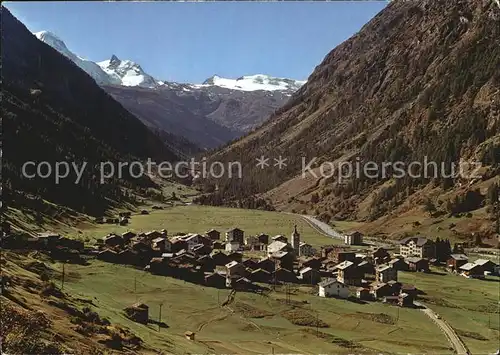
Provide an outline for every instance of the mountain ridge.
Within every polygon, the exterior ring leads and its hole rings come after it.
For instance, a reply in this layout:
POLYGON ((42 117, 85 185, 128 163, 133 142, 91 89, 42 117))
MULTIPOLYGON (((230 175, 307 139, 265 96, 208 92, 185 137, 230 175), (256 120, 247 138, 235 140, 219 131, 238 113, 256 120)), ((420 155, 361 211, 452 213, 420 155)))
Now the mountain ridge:
POLYGON ((112 96, 153 130, 161 130, 184 138, 204 149, 214 149, 243 135, 261 125, 272 113, 286 102, 295 90, 301 87, 305 82, 283 78, 278 78, 262 74, 258 75, 243 76, 236 79, 227 79, 215 75, 200 84, 179 83, 159 80, 145 72, 139 64, 128 60, 121 60, 115 53, 106 61, 94 63, 84 59, 71 52, 57 35, 52 36, 47 32, 40 32, 37 37, 62 53, 90 75, 112 96))
MULTIPOLYGON (((217 181, 219 189, 216 193, 200 198, 199 202, 211 204, 223 203, 235 206, 253 206, 253 198, 263 198, 279 209, 328 216, 340 219, 378 220, 392 214, 402 214, 423 204, 426 196, 419 193, 435 185, 432 195, 426 197, 446 212, 473 211, 488 203, 485 192, 499 174, 500 150, 500 111, 498 97, 500 78, 499 8, 491 1, 460 1, 454 4, 422 0, 413 2, 393 1, 357 33, 331 51, 315 69, 306 83, 260 128, 214 154, 211 160, 240 161, 246 168, 242 179, 217 181), (465 161, 480 161, 484 167, 480 181, 440 176, 434 179, 413 179, 407 176, 403 179, 356 177, 340 183, 335 175, 317 179, 309 175, 303 179, 301 158, 318 160, 312 167, 317 173, 322 163, 365 162, 381 163, 399 161, 420 161, 424 158, 449 165, 465 161), (287 158, 287 166, 282 169, 259 169, 254 162, 262 156, 276 159, 280 156, 287 158), (478 204, 464 202, 474 189, 479 189, 478 204), (448 199, 455 200, 450 205, 461 205, 455 208, 445 206, 448 199)), ((492 234, 491 226, 483 218, 481 232, 492 234)))
POLYGON ((250 91, 260 90, 265 91, 281 91, 290 93, 296 90, 305 83, 305 81, 283 78, 279 78, 264 74, 247 75, 234 79, 224 78, 217 75, 214 75, 207 79, 201 84, 180 83, 163 80, 154 77, 144 71, 141 65, 130 60, 120 60, 117 55, 113 54, 110 59, 98 62, 93 62, 82 58, 70 51, 64 42, 61 37, 49 31, 41 31, 34 34, 41 40, 48 44, 72 60, 76 61, 81 60, 93 63, 101 68, 103 72, 110 76, 109 80, 104 80, 101 73, 91 70, 87 71, 85 67, 81 67, 84 70, 101 84, 110 85, 137 86, 149 88, 155 88, 159 86, 182 85, 190 87, 194 89, 207 85, 218 86, 235 90, 250 91), (136 73, 130 72, 130 77, 126 77, 127 72, 132 71, 136 73), (237 82, 244 85, 239 87, 237 82))

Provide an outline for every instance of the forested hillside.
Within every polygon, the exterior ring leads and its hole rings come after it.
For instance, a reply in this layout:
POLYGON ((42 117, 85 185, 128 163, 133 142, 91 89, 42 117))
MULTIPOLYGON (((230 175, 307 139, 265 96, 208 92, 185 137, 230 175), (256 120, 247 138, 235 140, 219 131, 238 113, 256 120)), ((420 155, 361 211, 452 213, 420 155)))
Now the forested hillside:
POLYGON ((125 172, 122 180, 116 177, 100 185, 98 171, 93 165, 106 161, 130 161, 148 158, 173 161, 177 157, 163 144, 162 140, 100 88, 94 80, 68 59, 38 39, 3 6, 1 17, 2 67, 2 121, 4 202, 9 206, 22 205, 36 206, 44 199, 91 214, 99 214, 114 203, 127 200, 129 195, 123 188, 134 189, 140 186, 152 186, 150 178, 133 179, 125 172), (29 161, 37 163, 45 161, 54 166, 55 162, 65 161, 80 166, 84 162, 88 163, 81 181, 76 184, 74 172, 56 184, 53 177, 45 179, 39 177, 31 179, 22 176, 22 165, 29 161))
MULTIPOLYGON (((485 0, 440 1, 421 0, 417 1, 393 1, 355 35, 330 52, 316 68, 304 86, 260 129, 215 154, 213 160, 241 160, 245 168, 244 178, 218 181, 218 191, 199 200, 204 203, 215 204, 222 203, 246 206, 254 204, 255 195, 283 209, 322 213, 339 218, 362 218, 373 220, 389 214, 427 186, 438 188, 443 193, 451 191, 459 192, 458 200, 468 200, 465 196, 473 187, 463 188, 478 181, 439 173, 435 178, 400 178, 359 176, 339 183, 335 177, 327 178, 301 177, 302 157, 309 161, 317 156, 316 168, 323 162, 357 161, 378 163, 402 161, 406 163, 427 160, 445 164, 448 169, 461 161, 482 162, 481 180, 491 184, 500 171, 500 70, 500 8, 495 1, 485 0), (286 167, 261 169, 255 166, 255 159, 263 155, 273 159, 281 156, 288 158, 286 167)), ((473 210, 488 203, 484 186, 472 204, 457 209, 462 211, 473 210)), ((448 201, 440 201, 444 209, 448 201)), ((205 182, 208 190, 211 183, 205 182)))

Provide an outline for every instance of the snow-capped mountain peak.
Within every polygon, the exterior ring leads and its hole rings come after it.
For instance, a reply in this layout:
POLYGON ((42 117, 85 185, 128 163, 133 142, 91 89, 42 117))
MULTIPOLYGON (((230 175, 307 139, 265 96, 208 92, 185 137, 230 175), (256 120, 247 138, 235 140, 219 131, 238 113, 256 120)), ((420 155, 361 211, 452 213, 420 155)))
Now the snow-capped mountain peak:
POLYGON ((158 81, 144 71, 140 65, 132 61, 119 59, 116 55, 112 55, 110 59, 97 63, 108 75, 116 80, 120 81, 120 84, 124 86, 136 86, 152 88, 156 87, 160 85, 158 81))
POLYGON ((233 90, 248 91, 255 91, 259 90, 268 91, 273 91, 294 92, 300 88, 306 81, 301 81, 284 78, 273 77, 265 74, 257 74, 253 75, 243 76, 236 79, 231 79, 225 78, 215 75, 207 79, 201 85, 197 85, 198 87, 211 86, 216 86, 233 90))
POLYGON ((55 49, 61 52, 67 52, 71 53, 68 49, 65 44, 58 36, 53 33, 49 31, 39 31, 41 32, 34 33, 37 38, 42 41, 48 44, 55 49))
POLYGON ((48 31, 42 31, 33 34, 39 39, 52 47, 71 60, 93 78, 98 84, 103 85, 137 86, 146 88, 169 87, 175 88, 179 86, 185 92, 204 88, 217 87, 233 90, 246 91, 278 91, 290 95, 301 87, 306 82, 296 80, 274 77, 262 74, 243 76, 236 79, 230 79, 215 75, 204 81, 203 84, 197 85, 172 83, 158 80, 146 73, 140 65, 130 60, 123 60, 114 54, 107 60, 99 62, 95 62, 82 58, 70 51, 62 39, 53 33, 48 31))
POLYGON ((120 84, 115 80, 107 75, 95 62, 82 58, 78 56, 69 50, 63 40, 51 32, 47 31, 41 31, 34 34, 38 39, 47 44, 75 63, 78 66, 93 78, 97 83, 102 85, 111 84, 120 84))

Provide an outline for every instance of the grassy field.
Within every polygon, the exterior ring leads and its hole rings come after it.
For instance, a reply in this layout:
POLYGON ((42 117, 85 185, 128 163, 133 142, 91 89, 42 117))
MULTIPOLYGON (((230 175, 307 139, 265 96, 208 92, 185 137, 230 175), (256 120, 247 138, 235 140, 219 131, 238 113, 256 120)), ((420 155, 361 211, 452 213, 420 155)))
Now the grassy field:
POLYGON ((327 244, 337 244, 343 242, 322 235, 312 228, 301 218, 289 214, 256 210, 191 205, 187 206, 179 206, 158 210, 151 211, 149 215, 133 215, 128 226, 83 223, 76 228, 62 230, 76 238, 90 240, 102 237, 111 232, 120 233, 130 230, 138 232, 145 232, 156 229, 166 229, 170 235, 181 232, 203 233, 212 228, 224 232, 233 227, 238 227, 244 230, 246 235, 254 235, 260 233, 266 233, 272 236, 279 234, 289 236, 293 230, 293 226, 296 224, 301 235, 301 239, 317 247, 327 244))
POLYGON ((291 301, 295 306, 294 313, 303 314, 309 320, 316 317, 330 326, 316 331, 315 326, 296 326, 282 314, 293 306, 284 302, 285 293, 273 292, 268 295, 260 295, 238 292, 234 302, 227 307, 222 308, 218 305, 227 297, 229 290, 217 290, 166 277, 152 275, 133 268, 93 261, 89 266, 67 265, 66 271, 69 276, 64 289, 77 296, 93 300, 97 313, 129 328, 151 346, 178 354, 190 352, 207 353, 261 354, 266 353, 296 353, 309 354, 326 353, 345 354, 354 352, 359 353, 399 353, 420 352, 447 354, 452 353, 445 338, 438 329, 421 311, 414 309, 401 309, 379 303, 359 304, 344 300, 318 298, 309 287, 296 287, 292 292, 291 301), (159 319, 159 305, 163 303, 162 320, 169 326, 158 331, 156 326, 147 326, 134 323, 123 316, 122 309, 136 301, 143 302, 149 306, 150 318, 159 319), (184 340, 183 333, 188 330, 196 333, 196 342, 184 340))
POLYGON ((479 354, 494 353, 499 345, 498 340, 500 333, 500 302, 500 277, 491 277, 484 280, 469 279, 456 275, 447 273, 442 275, 404 272, 399 272, 399 281, 412 284, 427 294, 422 296, 422 302, 441 315, 457 332, 473 354, 479 354))

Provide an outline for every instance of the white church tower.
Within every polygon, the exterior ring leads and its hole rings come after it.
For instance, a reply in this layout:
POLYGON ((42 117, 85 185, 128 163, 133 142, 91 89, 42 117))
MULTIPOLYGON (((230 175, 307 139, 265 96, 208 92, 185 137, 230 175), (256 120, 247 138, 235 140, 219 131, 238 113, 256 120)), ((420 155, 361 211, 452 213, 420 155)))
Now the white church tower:
POLYGON ((291 236, 291 244, 295 251, 297 256, 300 256, 300 235, 298 231, 297 230, 297 225, 294 226, 294 231, 291 236))

